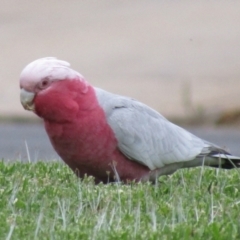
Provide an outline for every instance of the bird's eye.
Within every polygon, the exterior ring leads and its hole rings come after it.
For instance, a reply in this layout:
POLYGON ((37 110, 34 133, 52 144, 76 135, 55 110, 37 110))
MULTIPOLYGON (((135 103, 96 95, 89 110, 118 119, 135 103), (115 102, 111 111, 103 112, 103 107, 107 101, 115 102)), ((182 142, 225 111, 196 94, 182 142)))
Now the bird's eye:
POLYGON ((42 86, 46 86, 48 83, 47 79, 46 81, 45 79, 42 83, 42 86))
POLYGON ((39 87, 42 89, 46 88, 49 84, 49 80, 47 79, 43 79, 41 82, 39 87))

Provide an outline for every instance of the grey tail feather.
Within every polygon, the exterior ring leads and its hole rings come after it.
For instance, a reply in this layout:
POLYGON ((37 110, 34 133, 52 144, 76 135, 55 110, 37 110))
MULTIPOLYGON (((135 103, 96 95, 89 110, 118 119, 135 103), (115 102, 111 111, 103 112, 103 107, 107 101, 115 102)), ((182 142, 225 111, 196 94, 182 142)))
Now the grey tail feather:
POLYGON ((220 159, 216 162, 218 164, 212 164, 209 166, 218 168, 227 169, 240 168, 240 157, 234 156, 232 155, 228 152, 220 148, 215 148, 206 156, 214 158, 216 159, 220 159))

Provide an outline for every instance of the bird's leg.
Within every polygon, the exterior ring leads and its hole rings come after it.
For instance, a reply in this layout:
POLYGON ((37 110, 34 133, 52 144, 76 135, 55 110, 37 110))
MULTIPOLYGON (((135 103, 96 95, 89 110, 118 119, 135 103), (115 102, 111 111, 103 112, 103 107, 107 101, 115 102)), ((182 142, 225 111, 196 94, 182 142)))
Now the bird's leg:
POLYGON ((120 183, 121 181, 121 180, 116 167, 117 166, 117 162, 113 161, 114 162, 110 163, 111 168, 112 168, 114 175, 115 182, 120 183))
POLYGON ((142 182, 146 182, 149 181, 153 183, 157 183, 156 182, 160 176, 165 175, 169 175, 173 173, 177 170, 183 167, 182 165, 184 165, 181 163, 174 163, 167 165, 161 168, 156 169, 151 171, 149 171, 149 173, 142 178, 141 179, 142 182))

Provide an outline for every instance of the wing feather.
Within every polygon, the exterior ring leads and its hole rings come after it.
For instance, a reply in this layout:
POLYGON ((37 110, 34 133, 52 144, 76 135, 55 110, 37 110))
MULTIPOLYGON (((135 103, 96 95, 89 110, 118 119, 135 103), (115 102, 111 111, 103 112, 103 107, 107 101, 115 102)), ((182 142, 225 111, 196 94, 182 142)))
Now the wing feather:
POLYGON ((109 124, 113 130, 118 141, 118 146, 122 153, 127 156, 130 160, 137 161, 147 166, 152 170, 159 168, 172 163, 189 161, 193 159, 202 152, 203 148, 206 147, 206 142, 183 129, 170 122, 157 112, 156 111, 141 103, 130 98, 120 96, 109 93, 100 89, 96 89, 96 91, 99 103, 104 110, 109 124))

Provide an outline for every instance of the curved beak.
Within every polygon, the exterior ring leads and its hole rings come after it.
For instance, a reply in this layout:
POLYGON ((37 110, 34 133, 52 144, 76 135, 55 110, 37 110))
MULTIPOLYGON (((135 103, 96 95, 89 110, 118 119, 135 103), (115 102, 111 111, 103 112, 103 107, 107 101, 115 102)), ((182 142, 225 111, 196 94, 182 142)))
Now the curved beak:
POLYGON ((34 103, 33 102, 35 95, 35 93, 29 92, 22 88, 20 92, 20 99, 21 103, 24 108, 25 109, 30 111, 34 111, 35 109, 34 103))

